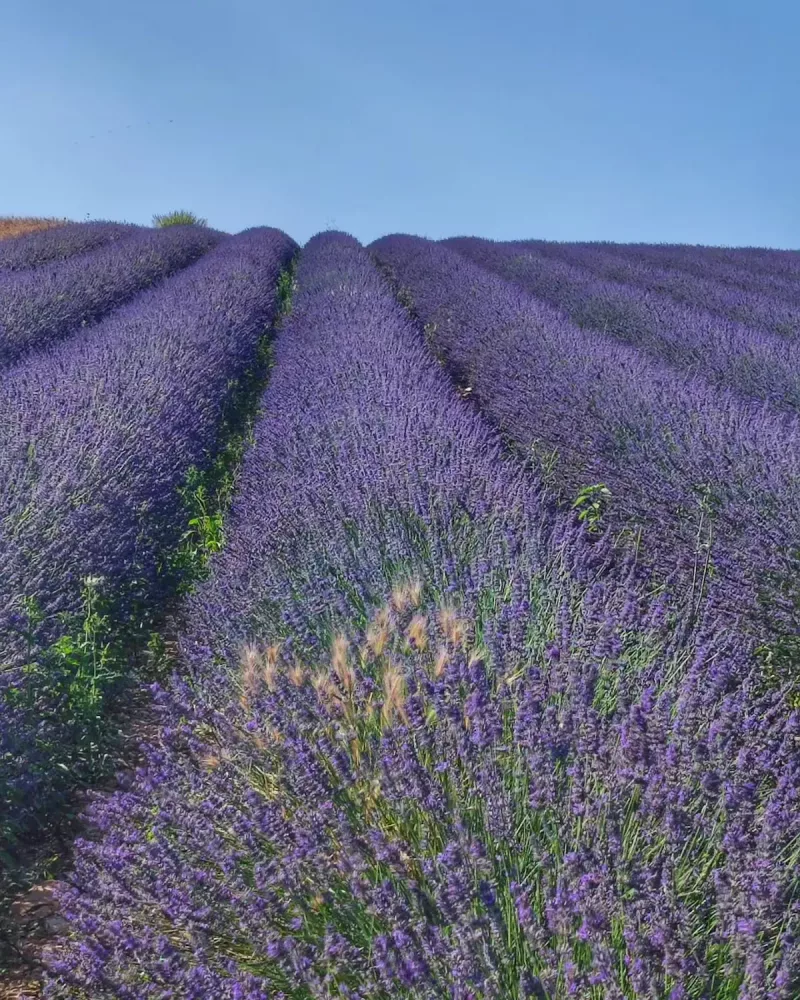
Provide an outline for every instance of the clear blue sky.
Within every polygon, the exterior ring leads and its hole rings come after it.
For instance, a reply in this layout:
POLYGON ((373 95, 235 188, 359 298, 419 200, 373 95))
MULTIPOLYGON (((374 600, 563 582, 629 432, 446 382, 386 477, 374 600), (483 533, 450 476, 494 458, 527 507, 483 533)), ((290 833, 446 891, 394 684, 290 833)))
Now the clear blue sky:
POLYGON ((800 247, 800 8, 796 0, 391 0, 23 0, 4 0, 0 14, 0 213, 106 218, 148 223, 153 213, 186 206, 228 232, 259 224, 278 225, 302 242, 324 227, 345 229, 364 241, 395 230, 437 237, 452 235, 699 242, 800 247))

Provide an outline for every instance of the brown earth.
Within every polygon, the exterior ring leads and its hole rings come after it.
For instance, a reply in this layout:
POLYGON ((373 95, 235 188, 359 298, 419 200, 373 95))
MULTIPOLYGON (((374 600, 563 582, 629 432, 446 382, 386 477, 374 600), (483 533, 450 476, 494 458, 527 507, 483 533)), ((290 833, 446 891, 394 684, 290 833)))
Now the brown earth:
POLYGON ((13 217, 0 217, 0 239, 15 237, 31 232, 63 225, 70 220, 64 219, 13 217))

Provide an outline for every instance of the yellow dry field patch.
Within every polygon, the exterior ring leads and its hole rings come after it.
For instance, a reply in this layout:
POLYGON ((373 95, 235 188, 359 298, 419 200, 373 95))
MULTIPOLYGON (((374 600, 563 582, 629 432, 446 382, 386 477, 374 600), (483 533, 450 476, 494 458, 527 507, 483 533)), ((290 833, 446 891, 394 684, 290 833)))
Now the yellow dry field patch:
POLYGON ((39 230, 46 229, 65 224, 69 220, 63 219, 39 218, 0 217, 0 239, 10 238, 39 230))

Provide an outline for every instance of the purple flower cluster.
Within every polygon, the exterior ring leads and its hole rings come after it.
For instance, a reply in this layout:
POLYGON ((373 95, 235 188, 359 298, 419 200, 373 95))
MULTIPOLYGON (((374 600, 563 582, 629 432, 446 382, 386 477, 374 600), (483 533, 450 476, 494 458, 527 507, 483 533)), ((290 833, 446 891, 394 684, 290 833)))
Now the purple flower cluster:
POLYGON ((651 287, 638 287, 604 279, 567 261, 519 243, 497 243, 487 240, 458 238, 444 243, 476 264, 515 283, 538 298, 565 312, 576 325, 601 331, 691 375, 699 375, 708 382, 734 391, 748 399, 761 401, 800 412, 800 341, 782 338, 714 314, 704 309, 677 302, 651 287))
POLYGON ((107 222, 66 224, 30 233, 0 242, 0 272, 19 271, 61 261, 116 242, 141 231, 141 227, 131 225, 107 222))
POLYGON ((120 306, 137 294, 197 260, 226 237, 213 230, 189 226, 181 226, 155 230, 141 229, 118 241, 112 241, 89 252, 27 272, 0 275, 0 364, 7 365, 30 351, 99 320, 103 315, 120 306))
POLYGON ((415 237, 389 236, 370 247, 409 296, 435 350, 492 421, 515 445, 548 461, 556 451, 558 486, 572 499, 587 485, 604 483, 611 491, 606 514, 614 526, 644 527, 641 553, 665 571, 677 568, 695 588, 713 538, 715 567, 724 584, 725 608, 750 607, 765 588, 770 596, 770 629, 795 631, 794 604, 773 583, 792 573, 792 546, 800 534, 797 520, 800 431, 798 421, 711 388, 701 378, 689 379, 604 335, 575 327, 565 316, 443 246, 415 237))
MULTIPOLYGON (((795 339, 800 338, 800 284, 795 301, 788 301, 777 295, 771 294, 768 286, 758 292, 676 269, 672 269, 614 252, 613 247, 593 244, 525 243, 520 248, 556 258, 589 271, 601 279, 634 286, 650 293, 662 293, 693 308, 710 312, 756 329, 795 339)), ((458 241, 451 244, 458 250, 458 241)))
POLYGON ((341 233, 312 239, 301 257, 292 312, 277 341, 276 363, 213 576, 188 601, 181 647, 187 677, 156 693, 165 723, 145 765, 120 793, 99 798, 91 812, 98 836, 78 844, 75 872, 63 904, 74 933, 51 965, 48 996, 264 1000, 269 997, 488 1000, 580 996, 791 1000, 798 973, 799 718, 779 692, 759 696, 746 648, 711 616, 700 632, 681 637, 664 597, 648 598, 631 562, 613 565, 610 547, 548 510, 535 478, 507 459, 483 418, 458 398, 361 246, 341 233))
MULTIPOLYGON (((26 359, 5 372, 0 393, 0 609, 0 663, 5 670, 31 656, 24 637, 26 599, 34 599, 45 617, 36 640, 46 645, 59 638, 65 628, 58 613, 80 611, 82 584, 86 577, 98 578, 120 623, 161 596, 168 584, 162 572, 162 559, 178 542, 185 527, 180 488, 191 466, 202 467, 213 457, 233 386, 255 362, 258 343, 278 313, 277 281, 296 249, 295 243, 278 229, 252 229, 225 240, 200 261, 120 309, 99 324, 26 359)), ((13 792, 15 772, 28 766, 29 755, 9 751, 0 776, 0 806, 4 821, 15 804, 27 815, 40 814, 45 796, 20 798, 13 792)), ((0 734, 5 734, 12 716, 14 733, 21 731, 11 696, 26 680, 16 677, 0 707, 0 734)), ((29 754, 35 755, 36 721, 28 718, 29 754)), ((16 736, 0 735, 0 744, 19 741, 16 736)), ((52 712, 53 706, 36 706, 34 714, 52 712)))
POLYGON ((70 996, 76 986, 94 996, 228 998, 290 996, 507 998, 528 997, 724 997, 790 999, 800 971, 797 844, 800 833, 800 774, 795 749, 800 730, 799 713, 787 714, 778 697, 754 700, 733 663, 706 646, 676 684, 663 663, 644 690, 631 683, 626 653, 593 662, 579 621, 546 659, 540 650, 486 667, 469 622, 460 633, 449 609, 426 608, 409 589, 377 612, 368 630, 308 663, 270 647, 246 646, 228 679, 227 699, 208 704, 183 682, 158 695, 168 723, 132 783, 90 811, 100 837, 79 843, 75 876, 63 902, 74 936, 51 967, 50 997, 70 996))

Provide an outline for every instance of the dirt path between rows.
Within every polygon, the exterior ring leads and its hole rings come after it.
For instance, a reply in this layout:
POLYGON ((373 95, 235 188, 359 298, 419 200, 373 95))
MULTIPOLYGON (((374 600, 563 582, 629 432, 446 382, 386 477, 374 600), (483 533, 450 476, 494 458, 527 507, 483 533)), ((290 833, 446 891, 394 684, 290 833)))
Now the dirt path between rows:
MULTIPOLYGON (((0 932, 9 934, 11 956, 6 970, 0 973, 0 1000, 17 1000, 40 997, 42 993, 45 957, 63 941, 69 925, 61 914, 55 891, 69 879, 74 839, 87 831, 87 825, 79 819, 41 848, 51 854, 59 854, 59 877, 42 881, 18 896, 10 907, 10 926, 0 928, 0 932)), ((114 715, 119 737, 114 764, 115 775, 101 785, 80 792, 75 800, 79 810, 98 794, 111 796, 119 784, 119 776, 131 774, 143 761, 142 744, 157 742, 160 718, 147 689, 140 689, 127 697, 125 708, 114 715)))

